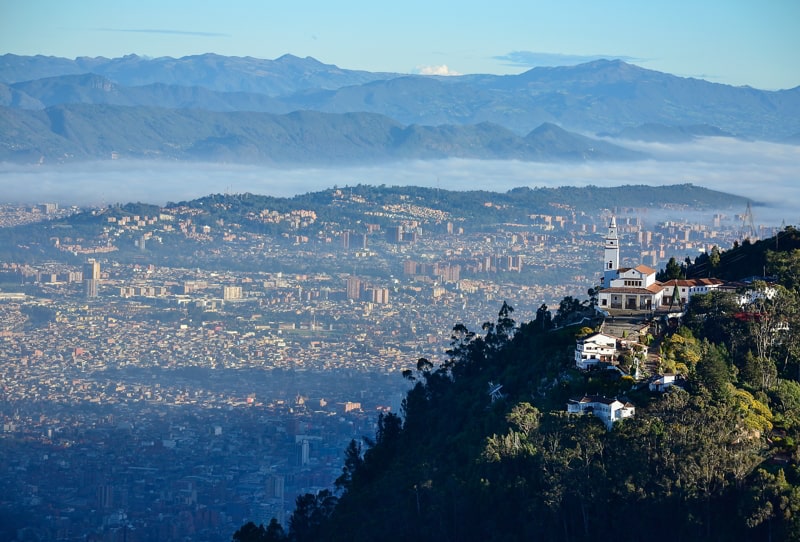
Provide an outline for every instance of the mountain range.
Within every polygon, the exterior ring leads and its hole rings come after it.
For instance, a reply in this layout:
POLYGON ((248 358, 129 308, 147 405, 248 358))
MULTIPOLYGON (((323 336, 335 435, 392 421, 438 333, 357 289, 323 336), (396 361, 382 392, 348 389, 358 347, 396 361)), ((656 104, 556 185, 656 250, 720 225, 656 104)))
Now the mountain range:
POLYGON ((114 59, 81 57, 76 59, 6 54, 0 57, 0 160, 29 162, 144 157, 184 160, 215 160, 293 164, 328 164, 453 157, 539 161, 633 160, 646 156, 624 147, 625 140, 676 142, 707 136, 734 137, 796 143, 800 138, 800 87, 776 92, 729 86, 652 71, 617 60, 601 60, 571 67, 535 68, 518 75, 476 75, 443 77, 349 70, 315 60, 287 55, 271 60, 209 54, 179 58, 147 58, 131 55, 114 59))

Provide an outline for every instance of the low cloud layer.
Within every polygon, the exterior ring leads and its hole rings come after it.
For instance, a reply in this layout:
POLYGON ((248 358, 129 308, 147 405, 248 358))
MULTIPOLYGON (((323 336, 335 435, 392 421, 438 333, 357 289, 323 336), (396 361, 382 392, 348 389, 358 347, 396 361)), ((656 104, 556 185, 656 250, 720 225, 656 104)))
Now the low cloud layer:
POLYGON ((800 146, 740 141, 727 138, 706 138, 690 144, 670 145, 624 142, 628 146, 649 153, 654 159, 644 161, 576 164, 451 159, 436 161, 414 161, 388 165, 322 169, 306 168, 283 169, 258 166, 204 163, 114 161, 51 166, 26 166, 0 163, 0 193, 6 202, 34 203, 53 201, 63 204, 96 205, 136 201, 159 204, 192 199, 213 193, 237 193, 248 192, 285 197, 329 188, 360 184, 440 187, 447 190, 489 190, 501 192, 517 187, 599 186, 692 184, 749 198, 752 202, 756 224, 771 225, 800 224, 800 146))

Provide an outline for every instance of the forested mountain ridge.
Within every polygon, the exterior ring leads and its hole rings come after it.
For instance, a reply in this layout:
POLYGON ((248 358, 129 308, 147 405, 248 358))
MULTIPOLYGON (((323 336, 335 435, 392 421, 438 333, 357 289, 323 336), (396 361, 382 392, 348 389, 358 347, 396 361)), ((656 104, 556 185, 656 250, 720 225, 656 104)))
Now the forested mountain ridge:
MULTIPOLYGON (((412 186, 360 185, 330 189, 288 197, 275 197, 249 193, 239 194, 214 194, 193 200, 167 203, 163 207, 142 202, 110 205, 105 208, 88 210, 60 219, 10 228, 0 228, 0 256, 10 260, 29 261, 65 256, 49 239, 62 236, 66 228, 75 236, 99 242, 109 221, 137 215, 150 216, 189 213, 195 225, 212 227, 216 234, 219 224, 235 225, 239 231, 280 236, 301 234, 311 236, 319 235, 320 225, 330 225, 333 229, 351 228, 360 230, 365 222, 389 226, 399 218, 419 221, 426 229, 439 230, 449 221, 455 224, 469 224, 471 228, 530 223, 536 214, 549 214, 558 209, 571 212, 593 214, 605 209, 623 208, 655 213, 668 209, 684 208, 697 210, 740 209, 748 202, 745 198, 688 184, 662 186, 628 185, 613 187, 600 186, 541 188, 520 187, 504 192, 485 190, 458 191, 412 186), (267 222, 261 215, 264 210, 280 213, 313 211, 315 222, 294 227, 290 221, 267 222)), ((148 250, 161 264, 187 265, 181 258, 191 251, 186 248, 192 242, 174 232, 159 232, 159 242, 151 243, 148 250)), ((136 230, 117 238, 116 258, 135 258, 140 255, 134 241, 143 232, 136 230)), ((227 260, 224 265, 254 265, 253 262, 238 262, 227 260)))
POLYGON ((0 160, 57 162, 92 159, 160 157, 171 159, 263 162, 320 163, 342 154, 344 159, 375 161, 401 158, 464 157, 542 161, 563 160, 625 160, 643 157, 590 134, 616 134, 622 138, 682 143, 703 136, 736 137, 793 143, 800 130, 800 88, 776 91, 730 86, 657 72, 615 60, 600 60, 576 66, 532 69, 517 75, 475 75, 444 77, 348 70, 307 58, 285 55, 273 61, 208 54, 175 59, 166 57, 151 59, 131 55, 116 59, 29 57, 6 54, 0 60, 0 160), (387 156, 386 133, 362 123, 354 136, 346 126, 352 116, 383 119, 383 124, 402 127, 397 136, 407 143, 387 156), (318 114, 293 118, 301 123, 287 134, 273 130, 274 118, 304 111, 318 114), (557 145, 535 145, 536 133, 543 125, 558 127, 557 145), (343 146, 338 130, 346 132, 350 147, 343 146), (59 122, 47 122, 55 116, 63 120, 67 129, 59 130, 59 122), (109 128, 125 124, 124 131, 109 128), (329 122, 318 122, 323 113, 329 122), (162 132, 171 137, 154 138, 162 132))
POLYGON ((676 372, 685 378, 684 387, 658 394, 613 371, 576 371, 572 354, 576 338, 594 330, 567 324, 593 312, 590 303, 566 298, 553 316, 543 305, 534 321, 517 325, 512 308, 503 303, 495 321, 485 323, 479 333, 455 324, 448 360, 438 367, 423 359, 403 373, 412 383, 401 415, 381 415, 374 438, 353 441, 344 454, 344 467, 335 491, 301 497, 284 533, 274 522, 269 530, 247 525, 234 535, 234 540, 504 540, 587 541, 591 540, 672 541, 797 540, 800 535, 800 476, 799 465, 800 411, 800 250, 792 249, 766 257, 779 281, 775 284, 755 283, 749 301, 742 304, 735 293, 717 292, 693 297, 680 324, 667 326, 663 336, 639 338, 643 345, 659 340, 660 370, 676 372), (635 416, 615 423, 609 432, 596 417, 566 414, 566 399, 588 393, 622 398, 636 405, 635 416), (500 395, 490 393, 492 384, 502 384, 500 395))
POLYGON ((701 278, 712 276, 726 280, 737 280, 742 278, 763 276, 768 273, 775 273, 791 287, 791 275, 799 273, 800 269, 788 269, 778 262, 790 257, 794 250, 800 250, 800 233, 794 226, 785 228, 776 235, 770 238, 753 241, 747 238, 741 243, 727 250, 721 250, 717 258, 705 253, 698 256, 692 264, 688 266, 685 273, 687 278, 701 278))
POLYGON ((169 109, 144 106, 62 104, 35 111, 0 107, 0 160, 31 163, 68 162, 122 158, 317 166, 387 163, 404 160, 458 158, 535 161, 573 161, 638 160, 646 158, 646 154, 605 141, 575 134, 551 125, 522 137, 499 125, 486 122, 473 125, 402 125, 388 117, 375 113, 330 113, 299 110, 284 114, 237 111, 220 112, 180 108, 169 109))
POLYGON ((548 121, 571 131, 612 133, 652 123, 678 128, 707 125, 700 135, 725 133, 760 139, 785 140, 799 132, 800 88, 772 91, 725 85, 658 72, 617 60, 598 60, 575 66, 533 68, 517 75, 471 75, 444 77, 352 70, 288 54, 274 60, 206 54, 176 58, 148 58, 132 55, 119 58, 80 58, 30 57, 7 54, 0 57, 0 83, 9 90, 0 93, 0 104, 34 108, 70 103, 117 104, 229 111, 246 110, 273 113, 307 110, 333 113, 370 112, 387 116, 402 124, 461 125, 492 122, 522 135, 548 121), (10 92, 25 96, 11 101, 10 92))
POLYGON ((214 92, 245 92, 271 96, 288 95, 310 89, 333 89, 397 77, 401 74, 342 69, 334 65, 322 63, 311 57, 301 58, 288 53, 274 60, 220 55, 209 53, 178 58, 165 57, 150 58, 133 54, 116 58, 94 57, 80 57, 73 59, 38 55, 26 56, 7 54, 0 56, 0 82, 12 85, 38 80, 72 75, 95 74, 126 87, 144 86, 158 83, 183 87, 202 87, 214 92))

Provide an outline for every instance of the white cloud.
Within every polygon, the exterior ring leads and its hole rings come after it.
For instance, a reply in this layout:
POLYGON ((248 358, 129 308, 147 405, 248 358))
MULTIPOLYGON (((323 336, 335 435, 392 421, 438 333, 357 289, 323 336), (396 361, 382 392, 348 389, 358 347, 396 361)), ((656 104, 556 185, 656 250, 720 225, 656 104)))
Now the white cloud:
POLYGON ((446 65, 434 65, 432 66, 418 66, 416 69, 417 73, 424 75, 449 76, 456 76, 461 75, 461 73, 453 71, 446 65))
POLYGON ((139 201, 157 204, 192 199, 215 193, 252 193, 283 197, 356 184, 436 187, 446 190, 485 190, 504 192, 516 187, 658 185, 692 184, 752 199, 755 222, 762 225, 800 224, 800 146, 744 141, 727 138, 705 138, 686 144, 659 144, 624 142, 626 146, 647 152, 653 159, 634 162, 570 163, 547 163, 453 159, 433 161, 413 161, 396 164, 334 168, 278 168, 265 166, 199 163, 115 161, 46 166, 28 166, 0 163, 0 193, 3 201, 31 203, 54 201, 64 204, 96 204, 139 201))

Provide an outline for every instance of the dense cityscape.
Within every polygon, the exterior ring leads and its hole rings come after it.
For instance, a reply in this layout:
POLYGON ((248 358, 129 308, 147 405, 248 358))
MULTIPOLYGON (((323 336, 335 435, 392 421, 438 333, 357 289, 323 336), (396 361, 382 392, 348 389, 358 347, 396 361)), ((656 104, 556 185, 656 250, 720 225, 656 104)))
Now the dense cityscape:
MULTIPOLYGON (((749 205, 736 215, 715 210, 667 209, 658 221, 640 209, 603 209, 591 214, 564 207, 551 214, 531 214, 527 224, 478 225, 431 206, 408 202, 365 211, 366 222, 352 225, 321 219, 313 209, 285 212, 263 208, 247 219, 280 229, 255 232, 232 220, 203 223, 195 206, 174 206, 143 215, 124 208, 62 209, 56 204, 0 206, 2 228, 41 224, 80 215, 95 218, 104 225, 91 236, 62 226, 63 235, 48 235, 46 252, 31 261, 0 260, 0 415, 2 422, 0 521, 4 536, 21 540, 226 540, 244 521, 285 523, 297 495, 331 487, 339 474, 348 441, 373 436, 378 412, 399 412, 407 384, 400 374, 422 356, 437 364, 445 358, 456 322, 475 330, 494 317, 503 301, 514 307, 517 321, 531 321, 542 304, 554 309, 563 296, 582 298, 599 281, 604 231, 613 213, 619 226, 622 263, 663 268, 670 256, 682 261, 743 240, 771 235, 773 230, 755 229, 749 205), (186 245, 188 253, 164 255, 186 245)), ((368 208, 363 196, 336 189, 332 196, 341 206, 368 208)))

